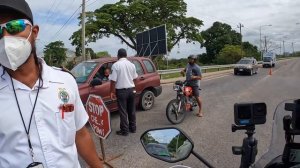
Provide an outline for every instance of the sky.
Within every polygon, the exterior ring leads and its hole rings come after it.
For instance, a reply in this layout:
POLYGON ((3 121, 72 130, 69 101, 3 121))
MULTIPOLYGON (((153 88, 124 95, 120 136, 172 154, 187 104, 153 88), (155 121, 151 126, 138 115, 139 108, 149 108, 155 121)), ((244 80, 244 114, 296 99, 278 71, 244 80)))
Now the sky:
POLYGON ((149 132, 152 137, 157 141, 160 143, 170 143, 173 138, 176 137, 179 133, 179 131, 175 129, 171 129, 173 128, 169 129, 157 130, 151 131, 149 132))
MULTIPOLYGON (((187 17, 191 16, 202 20, 204 24, 201 28, 201 31, 210 28, 214 22, 218 21, 229 25, 238 32, 241 30, 237 27, 240 23, 243 25, 242 30, 243 41, 248 41, 260 49, 260 36, 267 41, 271 49, 278 54, 284 51, 289 52, 296 51, 300 51, 300 1, 296 0, 229 0, 184 0, 187 4, 187 17)), ((73 33, 79 29, 79 22, 78 17, 81 11, 81 6, 82 0, 50 0, 46 1, 40 0, 26 0, 29 4, 33 12, 35 24, 40 25, 40 33, 37 42, 38 54, 42 53, 44 46, 51 42, 60 40, 64 42, 66 48, 75 50, 75 47, 71 45, 71 41, 69 39, 73 33)), ((121 40, 111 35, 110 37, 97 40, 95 43, 89 43, 87 47, 92 48, 95 52, 104 51, 108 51, 110 55, 115 56, 120 47, 127 49, 129 55, 135 55, 136 51, 121 43, 121 40)), ((181 40, 179 46, 175 46, 170 53, 167 54, 170 59, 184 58, 191 54, 199 54, 205 52, 205 48, 200 48, 200 43, 190 44, 186 44, 185 40, 181 40)), ((86 0, 86 11, 93 11, 99 8, 105 4, 114 3, 118 0, 86 0)))

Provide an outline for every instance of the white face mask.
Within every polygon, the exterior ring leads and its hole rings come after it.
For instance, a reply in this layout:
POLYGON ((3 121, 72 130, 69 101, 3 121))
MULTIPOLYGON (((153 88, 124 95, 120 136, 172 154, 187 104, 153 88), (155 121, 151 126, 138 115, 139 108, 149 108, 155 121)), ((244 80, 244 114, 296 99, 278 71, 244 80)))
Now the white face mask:
POLYGON ((14 71, 24 63, 29 57, 31 53, 32 49, 31 43, 27 40, 30 36, 32 31, 31 31, 27 39, 22 37, 6 36, 5 36, 1 39, 0 40, 0 63, 1 65, 14 71))

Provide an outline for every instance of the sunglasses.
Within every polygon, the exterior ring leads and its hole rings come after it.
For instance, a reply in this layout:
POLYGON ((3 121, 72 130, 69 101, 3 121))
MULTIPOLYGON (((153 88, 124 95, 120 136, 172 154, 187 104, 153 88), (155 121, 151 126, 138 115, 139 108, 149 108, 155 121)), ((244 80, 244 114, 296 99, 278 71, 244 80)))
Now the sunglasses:
POLYGON ((32 25, 29 20, 23 19, 19 19, 15 20, 12 20, 8 22, 1 24, 0 25, 0 40, 3 36, 3 31, 4 27, 5 29, 9 34, 14 35, 21 32, 25 30, 26 26, 28 25, 32 26, 32 25))

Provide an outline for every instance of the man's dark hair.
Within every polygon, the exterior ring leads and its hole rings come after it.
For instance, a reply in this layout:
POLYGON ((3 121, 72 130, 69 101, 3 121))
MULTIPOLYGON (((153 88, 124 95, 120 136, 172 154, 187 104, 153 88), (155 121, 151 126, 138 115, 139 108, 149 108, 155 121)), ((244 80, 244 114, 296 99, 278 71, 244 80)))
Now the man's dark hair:
POLYGON ((127 53, 125 49, 123 48, 122 48, 118 50, 118 55, 116 55, 120 58, 122 58, 127 57, 127 53))
POLYGON ((197 55, 190 55, 189 54, 188 59, 192 59, 197 60, 197 55))

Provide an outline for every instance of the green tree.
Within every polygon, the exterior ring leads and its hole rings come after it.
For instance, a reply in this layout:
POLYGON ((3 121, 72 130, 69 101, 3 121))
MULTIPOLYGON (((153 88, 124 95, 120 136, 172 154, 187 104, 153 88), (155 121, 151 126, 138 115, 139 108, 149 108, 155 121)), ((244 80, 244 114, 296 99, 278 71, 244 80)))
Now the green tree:
POLYGON ((187 58, 182 58, 178 59, 171 59, 169 62, 169 69, 175 68, 173 69, 178 68, 182 68, 186 66, 188 62, 187 58))
POLYGON ((240 60, 243 56, 244 54, 245 56, 244 50, 241 54, 241 47, 236 45, 225 45, 225 46, 220 52, 217 56, 216 61, 217 64, 233 64, 240 60))
POLYGON ((201 47, 205 47, 207 56, 203 59, 209 62, 213 62, 216 57, 219 53, 224 47, 226 45, 237 45, 241 44, 241 37, 239 33, 234 30, 232 30, 231 26, 227 24, 219 22, 214 22, 212 26, 213 27, 211 27, 204 31, 202 31, 202 36, 204 40, 201 44, 201 47))
POLYGON ((73 68, 76 64, 75 60, 71 60, 69 61, 65 64, 65 68, 69 70, 72 70, 73 68))
POLYGON ((45 46, 44 51, 43 49, 44 54, 44 58, 47 64, 51 66, 55 66, 60 67, 66 60, 66 53, 67 49, 65 48, 64 47, 64 43, 61 41, 54 41, 56 42, 52 42, 45 46))
POLYGON ((99 51, 101 52, 97 52, 96 55, 97 58, 106 57, 111 57, 111 55, 107 52, 109 51, 99 51))
POLYGON ((176 135, 170 142, 168 145, 168 148, 169 152, 176 152, 176 150, 177 150, 179 146, 181 146, 186 139, 186 137, 180 133, 181 134, 176 135))
POLYGON ((146 144, 150 143, 160 143, 154 139, 152 135, 148 132, 149 133, 147 133, 142 137, 144 144, 148 145, 146 144))
POLYGON ((257 46, 255 46, 248 42, 243 42, 242 44, 242 48, 245 54, 245 55, 242 56, 249 57, 253 57, 257 59, 258 60, 262 59, 260 58, 260 54, 257 48, 257 46))
POLYGON ((205 53, 201 53, 203 54, 199 54, 198 57, 199 62, 203 64, 211 64, 212 63, 211 58, 205 53))
POLYGON ((300 57, 300 51, 296 51, 294 54, 295 57, 300 57))
POLYGON ((93 50, 92 48, 86 48, 86 54, 90 56, 91 59, 96 59, 97 58, 96 54, 93 50))
MULTIPOLYGON (((107 4, 98 9, 93 12, 87 12, 86 32, 87 42, 93 42, 104 37, 108 37, 112 35, 117 37, 125 44, 133 49, 136 49, 136 34, 146 30, 166 23, 167 32, 168 32, 167 40, 168 52, 182 39, 186 39, 187 44, 195 41, 202 42, 202 36, 201 38, 200 28, 203 24, 202 20, 192 17, 186 17, 187 5, 183 0, 121 0, 114 4, 107 4)), ((72 45, 81 47, 81 29, 73 33, 73 34, 70 38, 72 41, 72 45)))

